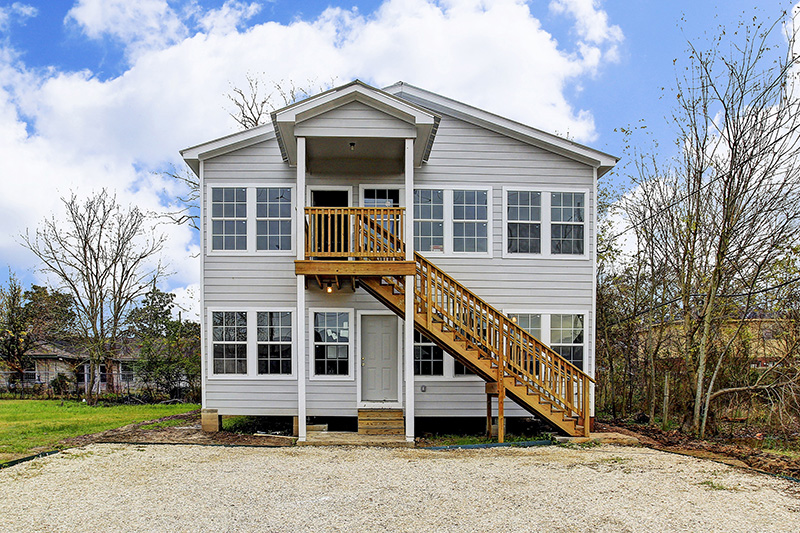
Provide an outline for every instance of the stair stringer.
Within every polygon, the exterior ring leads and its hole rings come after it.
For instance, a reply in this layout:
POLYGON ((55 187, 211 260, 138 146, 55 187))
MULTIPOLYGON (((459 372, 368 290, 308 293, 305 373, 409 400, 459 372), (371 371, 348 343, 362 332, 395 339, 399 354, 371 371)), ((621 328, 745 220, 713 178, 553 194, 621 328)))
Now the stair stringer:
MULTIPOLYGON (((415 329, 487 382, 497 383, 497 365, 485 349, 471 343, 454 332, 446 330, 441 323, 432 322, 429 328, 426 313, 415 313, 415 329)), ((578 424, 578 419, 568 414, 565 410, 547 399, 542 391, 538 391, 530 383, 525 383, 516 376, 504 372, 504 382, 506 393, 516 404, 531 413, 547 420, 567 434, 573 436, 584 436, 584 427, 578 424)), ((397 283, 382 283, 382 277, 362 277, 359 282, 363 288, 400 318, 404 318, 404 293, 396 293, 397 283)))

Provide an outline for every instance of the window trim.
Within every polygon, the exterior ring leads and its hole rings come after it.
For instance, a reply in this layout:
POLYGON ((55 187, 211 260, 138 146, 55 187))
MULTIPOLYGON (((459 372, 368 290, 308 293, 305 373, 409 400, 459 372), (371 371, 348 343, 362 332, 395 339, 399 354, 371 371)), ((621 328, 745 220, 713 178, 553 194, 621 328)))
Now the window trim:
POLYGON ((297 381, 297 354, 299 350, 296 313, 296 307, 264 307, 242 306, 214 306, 206 309, 206 322, 202 332, 205 334, 204 351, 205 382, 226 381, 232 380, 239 381, 297 381), (257 312, 289 312, 292 316, 292 374, 257 374, 257 312), (247 312, 247 327, 248 331, 247 348, 247 374, 216 374, 213 370, 213 341, 212 328, 214 312, 238 312, 247 312))
POLYGON ((308 340, 307 347, 308 381, 331 381, 352 382, 356 382, 355 361, 355 337, 356 333, 354 325, 355 309, 351 308, 317 307, 310 307, 308 310, 308 340), (314 335, 314 313, 348 313, 349 317, 349 340, 347 344, 348 348, 348 375, 316 375, 315 368, 314 350, 315 346, 314 335))
MULTIPOLYGON (((443 252, 429 251, 417 251, 425 257, 434 260, 438 258, 494 258, 494 239, 493 230, 495 214, 494 187, 490 186, 466 185, 457 186, 422 183, 415 183, 414 190, 442 190, 444 198, 444 248, 443 252), (453 250, 454 235, 453 226, 454 194, 455 190, 464 191, 487 191, 487 252, 457 252, 453 250)), ((411 206, 410 215, 413 219, 413 206, 411 206)), ((413 244, 413 235, 411 240, 413 244)))
POLYGON ((203 228, 205 235, 205 256, 296 256, 297 212, 296 184, 287 182, 264 182, 258 183, 233 181, 229 183, 225 182, 206 183, 205 194, 203 228), (291 209, 292 216, 291 231, 291 250, 256 250, 256 192, 258 188, 289 188, 292 194, 291 209), (213 233, 211 225, 212 219, 212 192, 213 188, 245 188, 247 205, 247 248, 243 250, 212 250, 212 244, 213 233))
POLYGON ((594 251, 589 249, 589 227, 590 217, 594 211, 590 203, 591 197, 590 190, 586 188, 565 186, 553 187, 546 186, 539 188, 527 185, 521 186, 502 186, 502 226, 501 230, 502 238, 502 258, 517 260, 553 259, 564 260, 592 260, 594 251), (540 233, 541 243, 540 253, 511 253, 507 251, 508 237, 508 191, 537 192, 541 194, 541 229, 540 233), (584 226, 584 254, 551 254, 552 244, 551 240, 552 232, 551 193, 583 193, 585 201, 584 226))

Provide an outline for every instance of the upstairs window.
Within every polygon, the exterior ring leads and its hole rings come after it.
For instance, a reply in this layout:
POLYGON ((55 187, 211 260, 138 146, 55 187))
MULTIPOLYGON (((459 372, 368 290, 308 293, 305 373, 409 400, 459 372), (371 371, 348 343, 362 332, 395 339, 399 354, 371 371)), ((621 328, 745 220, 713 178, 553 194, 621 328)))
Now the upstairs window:
POLYGON ((453 190, 453 252, 473 252, 484 253, 488 251, 488 192, 484 190, 453 190))
POLYGON ((563 192, 551 194, 551 253, 555 255, 584 255, 585 212, 584 193, 574 193, 563 192))
POLYGON ((416 189, 414 193, 414 247, 416 251, 444 251, 444 191, 432 189, 416 189))
POLYGON ((292 250, 292 207, 291 188, 256 188, 256 250, 292 250))
POLYGON ((247 250, 247 205, 245 188, 220 187, 212 189, 211 221, 212 229, 212 250, 247 250))
POLYGON ((541 193, 532 191, 507 191, 507 253, 522 254, 541 254, 541 193))

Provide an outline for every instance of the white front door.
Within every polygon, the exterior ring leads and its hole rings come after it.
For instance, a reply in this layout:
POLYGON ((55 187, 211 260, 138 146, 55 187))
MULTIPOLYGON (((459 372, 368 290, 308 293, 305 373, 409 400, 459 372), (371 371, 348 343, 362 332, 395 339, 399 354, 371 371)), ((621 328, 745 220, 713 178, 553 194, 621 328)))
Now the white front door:
POLYGON ((360 339, 361 401, 366 402, 395 402, 399 401, 398 390, 398 319, 392 315, 363 315, 361 318, 360 339))

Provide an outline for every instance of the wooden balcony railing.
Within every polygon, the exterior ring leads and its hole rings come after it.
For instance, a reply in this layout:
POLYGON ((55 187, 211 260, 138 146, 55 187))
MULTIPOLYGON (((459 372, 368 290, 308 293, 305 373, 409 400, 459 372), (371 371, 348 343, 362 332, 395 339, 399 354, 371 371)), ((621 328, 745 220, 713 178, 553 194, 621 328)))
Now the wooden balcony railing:
POLYGON ((395 207, 373 208, 309 207, 305 208, 306 220, 305 259, 346 260, 350 259, 380 261, 385 260, 405 261, 404 226, 404 208, 395 207))

